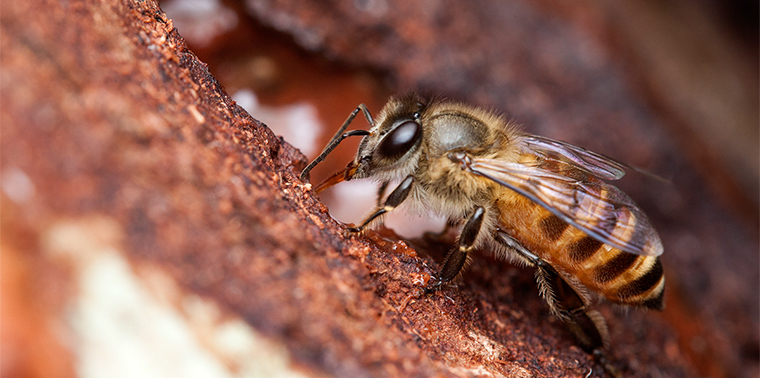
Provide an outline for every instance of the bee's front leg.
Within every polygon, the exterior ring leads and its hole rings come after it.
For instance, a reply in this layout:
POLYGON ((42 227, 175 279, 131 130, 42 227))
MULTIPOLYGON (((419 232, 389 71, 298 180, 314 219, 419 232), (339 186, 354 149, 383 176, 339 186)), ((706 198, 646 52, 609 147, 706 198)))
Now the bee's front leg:
POLYGON ((385 180, 387 181, 382 182, 379 188, 378 189, 377 198, 376 202, 378 208, 383 206, 383 198, 385 194, 385 192, 389 184, 389 181, 385 180))
POLYGON ((408 196, 411 191, 414 180, 413 181, 413 176, 410 175, 402 181, 391 193, 383 204, 384 205, 378 207, 371 215, 364 220, 360 226, 356 227, 351 227, 347 229, 349 232, 356 233, 363 231, 370 223, 382 215, 393 210, 401 204, 408 196))
POLYGON ((450 281, 456 277, 462 269, 467 259, 468 252, 474 249, 476 240, 481 228, 485 215, 485 210, 482 206, 477 206, 472 213, 463 227, 456 246, 447 256, 437 278, 428 288, 428 290, 434 289, 445 283, 450 281))

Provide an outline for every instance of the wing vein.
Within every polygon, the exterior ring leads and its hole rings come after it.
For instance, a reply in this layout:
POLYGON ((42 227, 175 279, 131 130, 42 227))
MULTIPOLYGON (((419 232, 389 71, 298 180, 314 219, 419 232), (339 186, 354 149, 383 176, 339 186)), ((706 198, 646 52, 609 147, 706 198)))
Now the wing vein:
POLYGON ((474 174, 481 176, 512 190, 540 205, 561 219, 601 242, 627 252, 639 255, 660 255, 663 250, 661 241, 644 214, 627 195, 615 187, 595 178, 578 179, 543 169, 539 166, 532 166, 495 159, 484 159, 474 158, 464 168, 474 174))

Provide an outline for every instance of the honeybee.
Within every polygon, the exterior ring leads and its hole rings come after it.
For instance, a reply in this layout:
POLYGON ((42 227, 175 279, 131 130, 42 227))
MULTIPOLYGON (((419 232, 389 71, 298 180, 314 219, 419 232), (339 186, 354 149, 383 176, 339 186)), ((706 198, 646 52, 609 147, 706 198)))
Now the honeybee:
POLYGON ((363 103, 354 110, 321 154, 302 171, 302 179, 345 138, 356 135, 363 136, 354 160, 319 186, 317 192, 342 181, 372 177, 382 182, 377 209, 357 227, 349 228, 350 232, 360 232, 378 218, 406 201, 446 216, 452 224, 462 225, 459 236, 429 288, 433 289, 456 278, 465 264, 469 252, 476 248, 484 247, 499 256, 534 267, 540 292, 554 314, 567 324, 585 350, 595 354, 607 346, 609 337, 605 322, 599 313, 590 308, 592 292, 615 304, 662 310, 665 279, 659 257, 663 252, 662 242, 645 215, 625 193, 602 180, 619 180, 630 167, 607 157, 567 143, 521 132, 497 113, 456 102, 439 99, 424 100, 414 93, 389 99, 375 121, 363 103), (344 131, 361 110, 370 126, 370 130, 344 131), (382 201, 384 188, 394 180, 401 183, 382 201))

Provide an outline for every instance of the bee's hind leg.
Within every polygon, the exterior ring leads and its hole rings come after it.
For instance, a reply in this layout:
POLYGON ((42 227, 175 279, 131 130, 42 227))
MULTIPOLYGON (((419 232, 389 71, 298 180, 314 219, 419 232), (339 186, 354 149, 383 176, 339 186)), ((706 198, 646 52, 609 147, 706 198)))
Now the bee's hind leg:
POLYGON ((621 377, 619 370, 610 364, 604 351, 608 343, 609 335, 606 324, 602 316, 596 311, 590 309, 588 305, 589 301, 586 295, 582 294, 582 290, 574 287, 558 273, 556 269, 523 246, 504 231, 498 230, 496 239, 511 250, 518 254, 536 268, 536 278, 540 293, 549 305, 552 312, 563 321, 574 335, 583 349, 588 353, 592 354, 612 377, 621 377))

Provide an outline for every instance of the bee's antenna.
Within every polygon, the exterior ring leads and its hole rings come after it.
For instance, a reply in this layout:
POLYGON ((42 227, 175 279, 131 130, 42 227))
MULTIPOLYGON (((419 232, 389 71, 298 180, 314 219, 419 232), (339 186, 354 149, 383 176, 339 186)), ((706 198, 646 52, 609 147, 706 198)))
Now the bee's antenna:
POLYGON ((330 142, 324 149, 300 174, 300 179, 303 180, 313 168, 326 158, 328 154, 334 150, 343 140, 349 137, 358 135, 365 136, 370 134, 370 132, 365 130, 354 130, 344 133, 345 130, 361 109, 370 127, 374 126, 374 121, 365 104, 360 104, 349 116, 333 137, 330 142))

